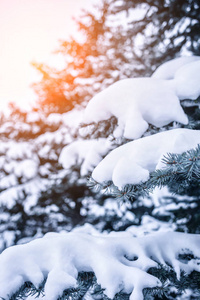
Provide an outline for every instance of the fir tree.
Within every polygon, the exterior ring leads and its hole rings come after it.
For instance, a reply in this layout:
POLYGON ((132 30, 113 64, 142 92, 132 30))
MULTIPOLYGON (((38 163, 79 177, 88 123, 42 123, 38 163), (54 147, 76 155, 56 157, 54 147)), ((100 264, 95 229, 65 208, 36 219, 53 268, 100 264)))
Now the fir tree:
POLYGON ((162 63, 178 56, 183 53, 192 53, 195 55, 200 55, 199 36, 199 11, 200 9, 198 0, 185 0, 181 2, 177 0, 144 1, 120 0, 104 0, 91 12, 83 11, 81 18, 76 21, 82 38, 80 41, 72 37, 67 40, 61 41, 59 47, 56 52, 61 53, 67 65, 61 71, 43 64, 33 63, 42 76, 41 81, 33 85, 39 97, 37 107, 47 113, 54 112, 65 112, 71 109, 78 104, 85 104, 97 93, 113 83, 121 79, 133 77, 149 76, 162 63))
MULTIPOLYGON (((24 245, 20 246, 24 259, 17 250, 19 246, 4 251, 0 257, 2 288, 2 297, 17 299, 29 295, 38 295, 44 292, 46 297, 54 299, 76 299, 87 297, 106 299, 172 299, 182 295, 184 290, 192 294, 194 299, 199 299, 199 231, 198 225, 193 232, 189 219, 184 214, 184 210, 188 209, 194 213, 192 220, 194 227, 197 223, 199 216, 198 206, 199 178, 199 161, 200 151, 199 146, 200 134, 199 130, 183 128, 183 124, 181 128, 167 128, 157 125, 157 130, 162 127, 162 132, 144 136, 144 132, 140 131, 141 137, 137 140, 127 142, 123 145, 114 149, 100 162, 97 154, 104 153, 100 147, 102 140, 98 140, 97 144, 90 141, 90 151, 84 151, 83 144, 88 141, 82 141, 82 148, 76 142, 63 148, 63 153, 59 160, 61 164, 67 160, 75 158, 81 163, 80 174, 90 170, 91 162, 95 162, 97 166, 91 174, 99 183, 97 187, 115 195, 122 202, 132 203, 135 210, 135 219, 140 214, 140 219, 137 225, 122 234, 120 232, 108 235, 93 233, 91 228, 84 233, 75 232, 58 234, 54 233, 24 245), (158 231, 160 225, 160 232, 141 237, 132 237, 144 224, 144 211, 158 219, 153 231, 158 231), (148 194, 158 187, 168 187, 168 192, 164 191, 162 198, 163 204, 153 208, 141 210, 141 204, 147 207, 148 194), (163 232, 163 216, 168 223, 173 224, 173 232, 163 232), (14 260, 20 262, 20 268, 14 264, 11 269, 5 270, 7 263, 14 260), (36 250, 42 253, 41 260, 34 254, 36 250), (167 154, 161 159, 161 154, 170 150, 174 151, 167 154), (85 153, 80 162, 81 150, 85 153), (143 157, 147 148, 149 152, 143 157), (44 268, 49 273, 47 277, 44 268), (175 216, 179 220, 172 220, 175 216), (80 245, 86 250, 81 250, 80 245), (188 233, 181 233, 177 231, 182 231, 188 233), (29 272, 35 268, 35 272, 29 272), (175 197, 171 192, 176 193, 175 197)), ((197 61, 190 61, 184 60, 182 66, 178 66, 173 78, 175 86, 165 78, 165 83, 169 89, 169 96, 173 98, 173 93, 184 98, 184 93, 191 94, 191 102, 194 95, 199 94, 198 80, 194 81, 192 76, 188 82, 188 88, 184 91, 185 83, 179 80, 186 71, 195 75, 200 66, 198 57, 197 61)), ((94 118, 104 118, 94 97, 85 111, 85 120, 91 116, 88 112, 93 111, 94 118)), ((149 102, 157 96, 157 92, 153 89, 150 95, 147 86, 137 84, 137 90, 143 89, 145 93, 138 93, 139 97, 149 97, 149 102)), ((167 113, 166 125, 171 122, 171 117, 180 112, 180 103, 167 113)), ((112 111, 112 104, 116 105, 118 97, 110 97, 110 104, 104 107, 105 112, 112 111)), ((122 135, 126 133, 116 113, 117 126, 122 127, 119 131, 122 135)), ((99 101, 103 103, 110 87, 103 93, 99 94, 99 101)), ((148 118, 150 123, 154 120, 154 110, 148 118)), ((145 121, 146 116, 141 105, 140 111, 145 121)), ((143 120, 137 119, 135 125, 139 126, 143 120)), ((163 114, 164 103, 159 111, 159 115, 163 114)), ((155 79, 151 77, 149 83, 154 85, 155 79)), ((71 168, 71 164, 64 164, 64 168, 71 168)), ((115 83, 113 92, 119 91, 115 83)), ((163 92, 162 85, 156 88, 163 92)), ((168 66, 172 63, 176 65, 177 60, 170 62, 168 66)), ((151 230, 147 222, 147 230, 151 230)), ((148 82, 143 77, 143 83, 148 82)), ((143 226, 143 234, 146 232, 143 226)), ((126 94, 127 100, 130 95, 126 94)))
MULTIPOLYGON (((34 113, 41 115, 33 121, 34 117, 22 112, 13 106, 10 119, 1 116, 1 138, 3 142, 1 150, 2 165, 1 172, 1 195, 16 188, 18 193, 12 208, 1 205, 1 217, 2 249, 28 238, 40 236, 49 231, 71 230, 75 226, 88 222, 100 231, 116 231, 125 230, 132 225, 132 233, 158 231, 166 228, 189 233, 199 234, 199 146, 178 154, 170 152, 161 159, 165 167, 150 172, 148 181, 138 184, 129 184, 119 187, 110 182, 96 182, 91 177, 89 184, 95 191, 86 188, 86 177, 82 178, 80 174, 87 157, 77 160, 66 173, 58 162, 62 149, 77 140, 105 138, 112 141, 110 151, 119 146, 130 142, 130 138, 122 136, 116 137, 114 133, 119 124, 117 116, 113 115, 107 120, 85 124, 80 132, 67 127, 64 121, 65 115, 54 115, 50 112, 62 113, 70 110, 78 104, 87 102, 94 94, 120 79, 137 76, 148 76, 162 62, 174 57, 186 49, 199 55, 199 1, 184 1, 180 7, 179 1, 104 1, 98 10, 98 14, 86 13, 79 26, 85 37, 84 42, 79 43, 73 39, 61 43, 60 52, 72 58, 74 63, 69 60, 66 69, 58 72, 43 65, 36 65, 43 75, 43 80, 36 86, 40 99, 34 113), (9 141, 17 141, 10 146, 22 143, 31 145, 31 156, 37 155, 36 164, 38 168, 34 178, 27 179, 22 172, 13 180, 12 174, 16 170, 8 168, 10 156, 8 155, 9 141), (140 20, 127 19, 128 27, 115 26, 114 22, 119 22, 121 14, 125 12, 130 16, 134 8, 141 8, 144 12, 140 20), (33 204, 31 200, 31 192, 27 193, 26 184, 36 178, 46 186, 39 189, 33 204), (142 44, 136 47, 137 38, 142 34, 142 44), (156 193, 152 193, 156 187, 168 189, 156 193), (175 35, 172 29, 173 25, 178 29, 175 35), (112 23, 110 17, 114 15, 116 19, 112 23), (83 135, 82 129, 89 128, 83 135), (147 29, 152 27, 152 35, 147 29)), ((146 287, 143 291, 144 299, 173 299, 179 297, 185 288, 191 294, 190 299, 199 299, 199 267, 188 275, 182 268, 178 277, 172 261, 161 259, 162 255, 157 259, 158 265, 148 268, 148 273, 159 279, 162 284, 154 288, 146 287)), ((78 271, 77 285, 66 289, 60 299, 88 299, 108 299, 104 289, 97 283, 99 278, 95 272, 78 271)), ((188 125, 170 122, 160 128, 151 124, 143 136, 149 136, 160 131, 173 130, 177 127, 199 129, 199 97, 182 100, 181 104, 189 120, 188 125)), ((19 299, 30 294, 35 296, 44 294, 44 287, 48 280, 45 276, 38 285, 27 280, 10 299, 19 299)), ((195 241, 199 248, 198 238, 191 241, 192 251, 177 252, 179 263, 198 265, 199 256, 194 247, 195 241)), ((121 289, 114 295, 114 299, 129 299, 130 293, 124 293, 122 284, 121 289)), ((25 152, 24 157, 12 158, 17 165, 30 157, 25 152)), ((129 261, 136 261, 138 257, 128 257, 126 252, 125 257, 129 261)), ((107 155, 106 151, 100 158, 107 155)), ((158 242, 162 253, 163 249, 158 242)))

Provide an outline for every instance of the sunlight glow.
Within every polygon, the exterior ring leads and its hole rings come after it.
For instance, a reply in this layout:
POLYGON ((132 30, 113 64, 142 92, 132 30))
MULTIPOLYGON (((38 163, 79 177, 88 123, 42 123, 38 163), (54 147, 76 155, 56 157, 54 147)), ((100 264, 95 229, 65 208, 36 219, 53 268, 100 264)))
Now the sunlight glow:
MULTIPOLYGON (((59 39, 66 39, 70 35, 74 35, 77 31, 75 23, 72 19, 72 16, 79 17, 82 8, 91 6, 94 0, 78 0, 74 1, 66 0, 0 0, 0 39, 1 43, 0 50, 0 110, 11 101, 15 102, 20 106, 26 107, 37 98, 30 86, 30 84, 38 80, 38 74, 30 64, 32 61, 43 62, 52 62, 52 52, 57 48, 59 39)), ((53 58, 55 64, 61 64, 59 56, 57 61, 53 58)))

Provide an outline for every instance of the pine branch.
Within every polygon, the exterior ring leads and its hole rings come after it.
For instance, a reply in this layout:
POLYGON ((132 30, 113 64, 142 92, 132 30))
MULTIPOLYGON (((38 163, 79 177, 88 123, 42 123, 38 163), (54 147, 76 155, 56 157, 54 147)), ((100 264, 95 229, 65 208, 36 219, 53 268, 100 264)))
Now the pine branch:
MULTIPOLYGON (((26 282, 22 285, 18 291, 11 296, 9 300, 18 300, 25 299, 30 296, 34 297, 36 298, 40 296, 44 296, 44 287, 45 281, 43 281, 39 288, 37 288, 30 282, 26 282)), ((5 300, 5 299, 0 297, 1 300, 5 300)))
POLYGON ((171 286, 175 287, 177 291, 177 295, 179 295, 183 294, 186 290, 187 289, 192 289, 194 295, 200 296, 200 273, 194 271, 188 275, 185 272, 181 271, 181 276, 179 280, 177 278, 176 274, 171 266, 166 267, 160 264, 158 264, 158 268, 150 268, 149 273, 158 278, 159 278, 162 283, 162 287, 158 287, 151 289, 146 289, 142 292, 144 292, 144 299, 149 299, 149 295, 157 296, 161 298, 161 300, 164 295, 167 299, 169 299, 170 289, 171 286))
POLYGON ((87 185, 90 189, 94 189, 96 193, 97 192, 103 191, 106 195, 107 194, 113 193, 113 188, 115 188, 115 187, 112 182, 113 181, 111 181, 100 183, 95 180, 91 177, 89 177, 88 180, 87 185))
MULTIPOLYGON (((96 284, 96 278, 93 272, 82 272, 78 274, 77 283, 77 288, 70 288, 66 290, 64 290, 62 296, 57 299, 58 300, 78 300, 83 299, 84 295, 88 292, 89 288, 95 284, 96 284)), ((37 298, 40 296, 44 297, 44 286, 46 282, 46 280, 44 280, 41 284, 39 288, 37 288, 30 282, 25 282, 16 293, 11 296, 9 300, 16 300, 25 299, 29 296, 31 296, 37 298)), ((5 299, 0 297, 1 300, 5 300, 5 299)))
MULTIPOLYGON (((177 294, 182 294, 187 288, 192 288, 196 294, 200 296, 200 273, 194 271, 188 275, 182 271, 180 280, 178 280, 174 271, 172 267, 168 266, 168 267, 158 264, 158 267, 149 269, 148 273, 160 279, 163 285, 160 287, 151 288, 147 288, 143 290, 144 300, 148 300, 151 296, 155 297, 156 296, 162 299, 163 295, 168 298, 170 291, 170 287, 173 286, 177 289, 177 294)), ((79 300, 84 299, 85 294, 90 294, 93 299, 112 300, 104 294, 104 289, 98 284, 94 273, 90 272, 81 272, 78 276, 76 288, 71 288, 64 290, 62 295, 56 300, 79 300)), ((37 298, 41 296, 44 297, 44 287, 46 280, 44 280, 39 288, 37 288, 30 282, 25 282, 21 287, 18 292, 11 296, 9 300, 20 300, 25 299, 30 296, 37 298)), ((117 293, 113 299, 114 300, 129 300, 129 295, 122 292, 117 293)), ((5 300, 3 297, 1 300, 5 300)))
MULTIPOLYGON (((59 300, 80 300, 85 298, 86 296, 95 295, 107 300, 111 297, 115 300, 127 300, 127 290, 131 295, 131 297, 139 295, 139 299, 143 299, 142 294, 145 288, 157 287, 153 290, 148 292, 148 294, 157 291, 160 293, 174 285, 181 294, 184 289, 190 288, 190 282, 194 281, 192 288, 195 292, 199 292, 200 286, 199 247, 200 235, 186 235, 182 233, 172 232, 155 234, 146 238, 137 238, 129 236, 123 237, 103 236, 101 237, 87 235, 87 236, 75 233, 61 234, 57 234, 30 242, 29 245, 21 245, 19 251, 14 248, 5 251, 1 261, 1 296, 7 299, 10 294, 10 300, 26 299, 24 298, 30 295, 45 295, 48 299, 51 293, 55 293, 59 300), (59 274, 61 275, 53 282, 49 275, 42 283, 40 287, 36 288, 31 282, 25 282, 22 287, 18 282, 18 290, 12 297, 13 288, 16 288, 16 279, 19 273, 24 279, 37 261, 39 271, 41 267, 50 271, 55 272, 53 276, 59 274), (61 284, 60 288, 58 284, 59 277, 63 285, 63 279, 62 274, 67 276, 68 269, 60 270, 51 262, 53 258, 58 265, 62 264, 73 267, 78 271, 78 278, 74 277, 73 283, 68 283, 68 276, 65 280, 69 288, 63 291, 61 284), (11 264, 9 269, 5 269, 8 261, 16 261, 20 264, 21 268, 11 264), (36 247, 41 247, 41 261, 39 260, 35 251, 36 247), (166 247, 164 243, 167 237, 173 242, 166 247), (97 263, 95 263, 93 255, 95 250, 97 263), (85 268, 94 270, 92 272, 85 272, 85 268), (22 259, 26 255, 26 264, 22 259), (116 279, 113 281, 116 272, 118 272, 116 279), (193 275, 186 275, 183 271, 191 274, 193 275), (97 285, 101 284, 105 290, 97 285), (48 286, 52 286, 51 292, 48 286), (145 250, 141 254, 141 249, 145 250), (30 270, 26 270, 29 265, 30 270), (100 249, 97 248, 101 245, 100 249)), ((34 281, 35 274, 33 273, 30 280, 34 281)))
POLYGON ((90 178, 88 185, 92 188, 96 187, 95 188, 99 190, 103 189, 107 192, 111 193, 115 197, 121 202, 125 202, 128 201, 133 202, 140 196, 144 197, 149 195, 156 187, 161 188, 167 186, 175 193, 181 193, 192 187, 199 188, 200 182, 200 144, 194 149, 192 149, 181 154, 168 153, 163 157, 162 161, 165 165, 165 167, 161 169, 156 170, 150 173, 150 177, 148 181, 140 184, 136 185, 127 184, 120 190, 111 182, 101 184, 90 178))
POLYGON ((125 202, 129 201, 133 203, 138 197, 139 196, 148 196, 149 192, 149 187, 145 184, 135 185, 127 184, 120 190, 115 186, 113 184, 111 191, 112 195, 117 198, 120 202, 125 202))
POLYGON ((86 127, 88 129, 86 135, 85 133, 84 138, 89 139, 94 138, 105 137, 103 138, 107 137, 112 134, 117 125, 117 121, 116 117, 112 116, 110 119, 106 120, 100 121, 97 123, 91 122, 93 123, 86 124, 82 123, 80 124, 80 128, 84 128, 86 127))
POLYGON ((194 149, 192 149, 182 154, 176 154, 168 153, 162 160, 162 161, 166 166, 166 170, 170 166, 169 170, 174 170, 175 173, 188 179, 188 180, 199 179, 200 177, 200 144, 194 149))

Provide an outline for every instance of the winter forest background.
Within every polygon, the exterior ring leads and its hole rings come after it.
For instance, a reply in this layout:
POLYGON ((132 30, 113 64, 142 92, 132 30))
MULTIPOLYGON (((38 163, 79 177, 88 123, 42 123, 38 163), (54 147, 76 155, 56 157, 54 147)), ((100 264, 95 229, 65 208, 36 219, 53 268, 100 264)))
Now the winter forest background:
POLYGON ((65 299, 133 299, 200 299, 200 197, 199 193, 200 139, 200 0, 103 0, 90 12, 84 11, 82 18, 77 21, 82 38, 81 42, 72 37, 61 42, 56 52, 62 54, 66 66, 60 70, 35 62, 34 66, 41 75, 41 81, 32 85, 39 98, 30 111, 24 111, 11 102, 9 115, 2 112, 0 119, 0 252, 5 253, 0 256, 0 297, 8 299, 34 299, 37 295, 40 300, 45 293, 48 300, 65 299), (137 97, 138 112, 132 105, 130 97, 132 86, 137 97), (58 262, 53 269, 50 260, 42 270, 42 260, 46 260, 45 254, 58 262), (11 251, 2 252, 12 245, 30 245, 11 251), (151 153, 158 152, 164 155, 157 162, 151 153), (143 78, 139 81, 119 81, 128 78, 143 78), (66 266, 68 274, 62 270, 61 265, 66 266), (35 244, 25 244, 34 240, 35 244), (78 256, 84 258, 80 263, 78 256), (53 233, 42 238, 48 232, 53 233), (158 137, 150 140, 154 135, 158 137))

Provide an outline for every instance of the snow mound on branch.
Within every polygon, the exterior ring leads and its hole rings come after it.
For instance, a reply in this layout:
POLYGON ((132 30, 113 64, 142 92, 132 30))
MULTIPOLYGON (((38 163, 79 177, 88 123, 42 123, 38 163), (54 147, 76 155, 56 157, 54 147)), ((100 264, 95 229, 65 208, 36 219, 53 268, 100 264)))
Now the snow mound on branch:
POLYGON ((94 167, 101 161, 103 156, 106 155, 111 148, 111 144, 110 143, 107 139, 103 138, 96 140, 84 140, 76 141, 67 146, 62 149, 59 159, 59 163, 64 167, 62 168, 68 169, 71 173, 71 167, 76 165, 79 166, 81 165, 81 176, 86 176, 89 172, 93 171, 94 167))
POLYGON ((162 132, 133 141, 117 148, 110 152, 99 164, 93 171, 92 176, 96 181, 101 183, 103 182, 112 180, 115 185, 121 188, 127 184, 138 184, 147 181, 149 178, 149 172, 153 171, 157 168, 162 168, 163 166, 161 160, 164 155, 170 152, 179 154, 196 147, 200 142, 200 130, 180 129, 181 128, 163 132, 162 132))
POLYGON ((164 63, 156 69, 156 70, 152 75, 153 78, 170 80, 168 79, 174 79, 175 74, 177 70, 181 68, 183 66, 192 62, 196 62, 196 61, 200 60, 200 57, 198 56, 189 56, 187 57, 182 57, 176 58, 164 63))
POLYGON ((92 98, 86 107, 83 119, 84 124, 95 123, 108 119, 112 116, 116 117, 118 121, 118 125, 114 132, 114 137, 119 137, 123 136, 129 139, 136 139, 142 136, 151 124, 157 127, 162 127, 174 121, 187 125, 188 119, 180 104, 180 100, 187 99, 196 99, 200 94, 200 57, 181 57, 181 58, 170 61, 163 65, 149 78, 132 78, 121 80, 113 84, 92 98), (171 81, 167 79, 172 78, 171 81))
POLYGON ((169 81, 151 78, 132 78, 119 81, 115 83, 95 96, 88 104, 85 111, 83 122, 88 123, 97 122, 108 119, 113 115, 117 117, 118 121, 118 126, 114 133, 115 138, 123 135, 129 139, 136 139, 141 137, 148 128, 148 123, 157 127, 161 127, 168 124, 174 120, 183 124, 187 124, 188 120, 181 106, 178 98, 175 93, 173 84, 169 81))
POLYGON ((76 281, 79 271, 94 272, 97 278, 97 282, 105 289, 105 294, 112 299, 118 292, 122 291, 130 295, 130 300, 143 300, 143 289, 161 286, 161 282, 155 277, 147 273, 147 270, 152 267, 156 267, 158 263, 165 265, 171 265, 177 274, 178 279, 180 276, 180 269, 190 274, 193 270, 200 271, 197 259, 193 259, 186 264, 178 260, 178 255, 191 251, 195 257, 199 257, 200 235, 187 234, 175 232, 168 232, 166 233, 159 233, 140 238, 136 238, 127 233, 122 235, 117 233, 108 235, 94 236, 82 233, 50 233, 41 238, 24 245, 13 246, 5 250, 0 256, 0 297, 7 299, 20 288, 25 281, 31 281, 37 288, 47 275, 47 279, 45 285, 45 299, 51 300, 55 300, 62 295, 64 289, 76 286, 76 281), (171 241, 166 246, 166 240, 171 241))

